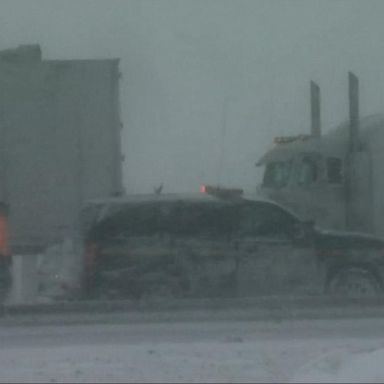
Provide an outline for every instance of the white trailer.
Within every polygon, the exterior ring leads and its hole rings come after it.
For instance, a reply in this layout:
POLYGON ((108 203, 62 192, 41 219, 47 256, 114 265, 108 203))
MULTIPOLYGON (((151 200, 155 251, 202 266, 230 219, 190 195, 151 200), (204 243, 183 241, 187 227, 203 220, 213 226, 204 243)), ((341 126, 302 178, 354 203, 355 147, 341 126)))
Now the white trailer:
POLYGON ((53 241, 72 228, 80 208, 87 199, 121 194, 123 190, 122 175, 122 158, 120 144, 121 123, 119 113, 119 59, 79 60, 42 60, 40 46, 30 45, 0 52, 0 200, 9 205, 13 250, 22 250, 23 246, 43 246, 53 241))
POLYGON ((122 179, 122 159, 120 137, 121 129, 119 91, 119 58, 80 60, 43 60, 40 45, 27 45, 0 51, 0 200, 9 207, 10 246, 14 258, 15 282, 24 282, 25 287, 16 287, 15 296, 22 296, 19 292, 30 291, 27 279, 19 276, 33 276, 38 255, 72 237, 76 229, 76 221, 81 208, 87 199, 121 195, 124 191, 122 179), (26 257, 30 257, 29 261, 21 262, 26 257))

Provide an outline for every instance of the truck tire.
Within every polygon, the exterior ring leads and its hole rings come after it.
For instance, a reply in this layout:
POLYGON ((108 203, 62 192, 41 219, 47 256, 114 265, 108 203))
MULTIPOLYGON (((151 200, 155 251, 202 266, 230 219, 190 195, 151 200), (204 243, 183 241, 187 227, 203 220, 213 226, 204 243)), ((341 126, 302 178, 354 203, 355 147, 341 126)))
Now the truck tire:
POLYGON ((327 293, 332 295, 354 297, 366 297, 378 295, 381 290, 380 284, 376 277, 370 272, 362 268, 347 268, 339 271, 330 279, 326 289, 327 293))

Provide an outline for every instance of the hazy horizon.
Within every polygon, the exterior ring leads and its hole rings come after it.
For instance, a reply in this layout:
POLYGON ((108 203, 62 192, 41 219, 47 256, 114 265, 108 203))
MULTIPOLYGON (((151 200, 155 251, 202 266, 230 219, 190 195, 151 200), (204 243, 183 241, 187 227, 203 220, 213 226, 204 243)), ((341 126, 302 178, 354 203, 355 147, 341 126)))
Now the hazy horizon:
POLYGON ((125 156, 124 177, 127 192, 151 192, 154 186, 164 182, 164 191, 197 191, 201 182, 240 187, 253 191, 259 178, 254 162, 270 147, 275 136, 309 132, 309 83, 312 79, 320 85, 322 96, 322 126, 324 131, 346 119, 348 115, 347 94, 347 71, 353 71, 360 79, 361 116, 384 111, 384 25, 381 19, 384 12, 384 1, 336 1, 276 0, 272 1, 218 0, 137 0, 133 1, 67 0, 2 0, 0 4, 0 49, 12 48, 22 44, 41 44, 44 59, 88 59, 117 57, 121 59, 121 107, 123 124, 122 149, 125 156))

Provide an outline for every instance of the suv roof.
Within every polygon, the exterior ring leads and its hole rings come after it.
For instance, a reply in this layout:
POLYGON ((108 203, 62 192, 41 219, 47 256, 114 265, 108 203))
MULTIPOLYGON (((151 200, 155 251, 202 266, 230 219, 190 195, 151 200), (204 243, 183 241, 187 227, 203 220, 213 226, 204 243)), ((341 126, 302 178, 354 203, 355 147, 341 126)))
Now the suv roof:
POLYGON ((103 218, 117 207, 127 204, 143 204, 155 202, 168 202, 183 201, 194 202, 233 203, 246 202, 257 203, 273 207, 276 207, 286 212, 298 220, 302 221, 298 215, 289 209, 271 200, 254 195, 250 195, 232 198, 222 198, 206 193, 166 193, 164 194, 134 194, 117 197, 112 197, 88 200, 83 207, 83 212, 89 210, 93 211, 93 217, 92 222, 97 216, 97 221, 103 218))
POLYGON ((90 206, 108 206, 112 207, 117 205, 121 205, 133 203, 135 204, 157 202, 187 201, 192 202, 201 202, 205 201, 210 202, 226 202, 230 203, 239 202, 253 202, 278 207, 300 220, 299 216, 290 209, 270 199, 254 195, 247 195, 239 197, 229 198, 223 198, 206 193, 167 193, 165 194, 134 194, 117 197, 99 198, 87 200, 83 206, 83 210, 90 206))
POLYGON ((163 201, 187 200, 192 201, 216 201, 221 200, 209 194, 199 193, 177 193, 155 194, 151 194, 133 194, 116 197, 112 197, 95 199, 91 199, 86 201, 85 206, 90 205, 96 204, 108 205, 129 203, 133 203, 163 201))

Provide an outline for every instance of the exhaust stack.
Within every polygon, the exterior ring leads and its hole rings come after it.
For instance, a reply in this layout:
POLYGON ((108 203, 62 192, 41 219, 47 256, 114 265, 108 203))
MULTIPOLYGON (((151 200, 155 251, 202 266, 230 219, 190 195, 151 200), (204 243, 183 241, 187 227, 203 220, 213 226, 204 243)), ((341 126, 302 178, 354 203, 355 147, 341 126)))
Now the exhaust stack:
POLYGON ((311 81, 310 85, 311 107, 311 135, 314 137, 320 137, 321 135, 321 131, 320 108, 320 88, 315 82, 311 81))
POLYGON ((350 124, 349 151, 352 153, 358 152, 359 148, 359 88, 358 77, 351 72, 349 72, 349 114, 350 124))
POLYGON ((346 187, 345 191, 346 213, 346 225, 349 230, 362 230, 362 215, 359 198, 358 189, 360 179, 358 169, 362 159, 358 152, 361 150, 360 140, 359 103, 359 86, 357 76, 350 72, 349 73, 349 135, 349 141, 345 161, 345 167, 346 187))

